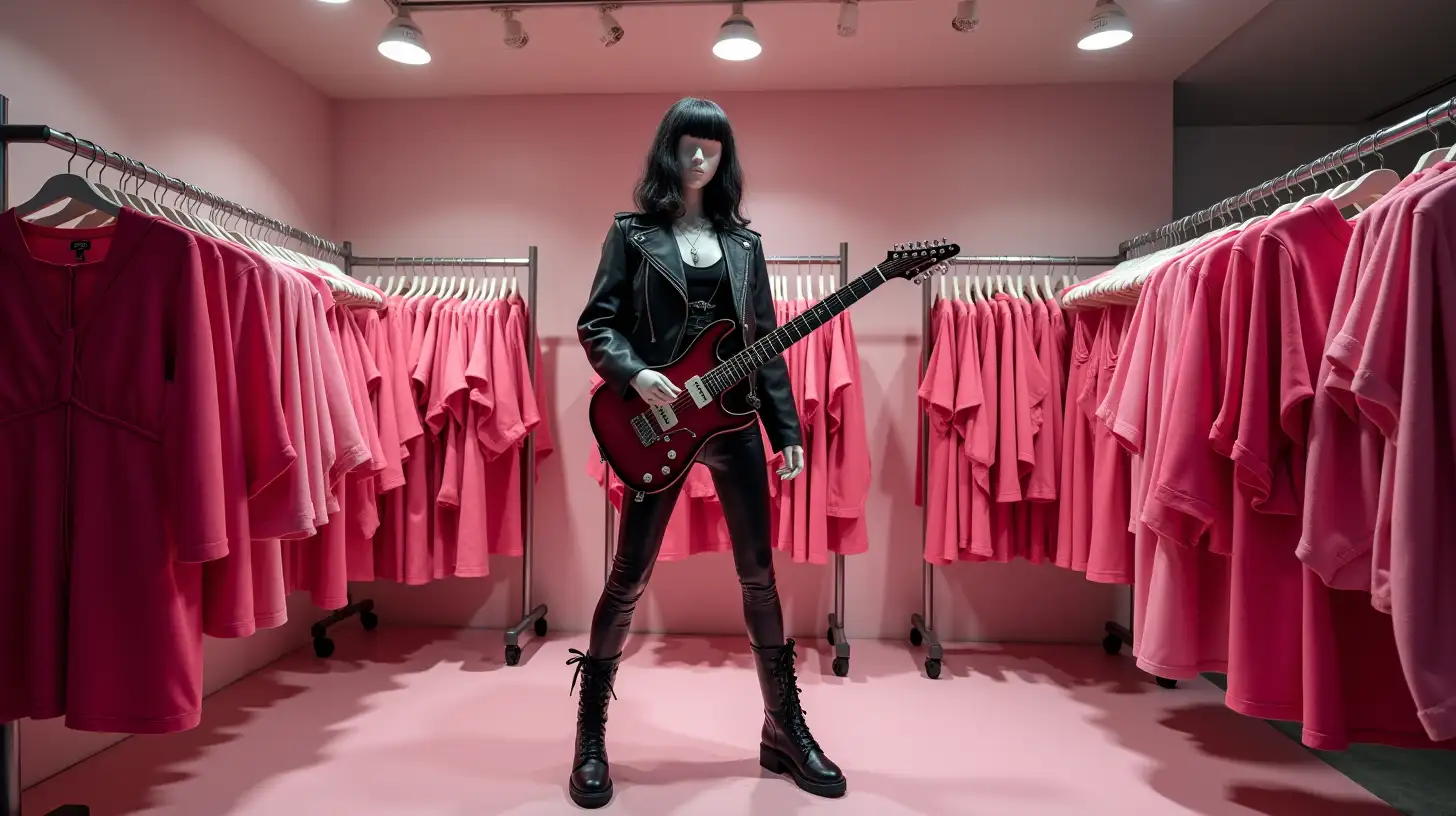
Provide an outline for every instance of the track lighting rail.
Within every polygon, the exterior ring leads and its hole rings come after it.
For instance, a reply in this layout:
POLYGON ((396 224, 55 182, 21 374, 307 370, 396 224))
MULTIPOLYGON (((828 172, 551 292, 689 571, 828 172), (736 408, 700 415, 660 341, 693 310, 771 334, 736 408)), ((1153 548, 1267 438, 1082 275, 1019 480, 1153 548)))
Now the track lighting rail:
MULTIPOLYGON (((518 10, 561 7, 598 7, 603 5, 626 6, 691 6, 704 5, 719 6, 730 5, 726 0, 611 0, 607 2, 603 0, 385 0, 392 9, 414 13, 492 9, 513 9, 518 10)), ((747 5, 756 5, 790 3, 810 3, 838 5, 842 0, 741 0, 747 5)), ((860 2, 911 2, 914 0, 860 0, 860 2)))

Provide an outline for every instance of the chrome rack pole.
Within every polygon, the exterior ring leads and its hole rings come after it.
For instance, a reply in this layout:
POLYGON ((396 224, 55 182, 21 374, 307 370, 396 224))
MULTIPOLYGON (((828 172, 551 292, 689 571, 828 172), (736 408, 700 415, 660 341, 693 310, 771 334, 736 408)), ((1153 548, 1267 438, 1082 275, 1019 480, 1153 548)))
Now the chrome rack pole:
MULTIPOLYGON (((517 665, 521 657, 520 637, 529 626, 537 637, 543 637, 548 633, 547 604, 534 604, 533 595, 534 518, 535 502, 536 461, 533 432, 527 435, 522 447, 524 488, 523 495, 522 619, 504 633, 506 664, 512 666, 517 665)), ((529 378, 534 390, 540 373, 536 367, 536 359, 539 340, 538 327, 538 247, 529 246, 527 259, 528 339, 527 349, 529 378)), ((540 405, 540 410, 544 412, 547 408, 540 405)))
MULTIPOLYGON (((22 802, 19 721, 0 723, 0 804, 4 804, 1 816, 22 816, 22 802)), ((8 195, 8 162, 9 138, 0 138, 0 212, 8 212, 10 206, 8 195)), ((90 809, 83 805, 66 804, 50 812, 49 816, 87 816, 90 809)), ((8 98, 0 94, 0 131, 3 131, 8 122, 8 98)))
MULTIPOLYGON (((333 655, 337 645, 328 635, 329 628, 357 615, 365 631, 372 631, 377 628, 379 621, 375 608, 375 603, 372 599, 356 600, 351 589, 346 595, 346 606, 333 610, 326 616, 315 621, 311 626, 310 632, 315 655, 326 660, 333 655)), ((354 261, 351 242, 346 241, 342 244, 343 270, 350 278, 354 276, 354 261)))
MULTIPOLYGON (((836 676, 843 677, 848 676, 851 653, 851 648, 844 631, 845 599, 845 556, 836 552, 833 556, 834 570, 834 610, 829 614, 827 637, 835 652, 832 668, 836 676)), ((838 259, 838 286, 841 288, 848 284, 848 242, 840 242, 838 259)))
MULTIPOLYGON (((910 640, 913 646, 927 645, 925 664, 926 676, 932 680, 940 677, 943 655, 943 648, 934 629, 934 565, 923 561, 924 544, 928 526, 927 498, 929 491, 929 427, 927 414, 918 410, 921 457, 921 495, 922 517, 921 533, 922 573, 922 612, 912 613, 910 640)), ((922 286, 922 334, 920 376, 924 376, 930 356, 932 340, 930 326, 933 287, 927 281, 922 286)))

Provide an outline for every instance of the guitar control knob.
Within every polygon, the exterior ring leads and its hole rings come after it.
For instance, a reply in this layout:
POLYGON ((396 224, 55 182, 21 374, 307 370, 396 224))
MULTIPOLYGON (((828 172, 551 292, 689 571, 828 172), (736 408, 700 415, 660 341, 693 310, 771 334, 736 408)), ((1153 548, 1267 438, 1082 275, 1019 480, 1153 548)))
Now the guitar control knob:
POLYGON ((670 467, 664 465, 661 469, 661 473, 665 476, 670 474, 670 467))
POLYGON ((653 478, 653 474, 649 473, 645 473, 642 478, 643 483, 651 483, 653 478))
POLYGON ((667 453, 667 458, 670 460, 675 460, 677 457, 677 452, 673 450, 669 450, 667 453))

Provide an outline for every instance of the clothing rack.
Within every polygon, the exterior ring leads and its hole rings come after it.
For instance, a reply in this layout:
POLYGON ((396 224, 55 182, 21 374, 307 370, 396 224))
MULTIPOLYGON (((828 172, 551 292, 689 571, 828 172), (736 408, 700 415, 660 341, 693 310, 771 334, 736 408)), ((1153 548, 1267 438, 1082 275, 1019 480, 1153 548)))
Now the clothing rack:
MULTIPOLYGON (((285 236, 340 258, 347 258, 348 244, 339 244, 269 217, 161 172, 139 161, 105 149, 91 142, 43 125, 11 125, 8 119, 8 99, 0 94, 0 212, 8 211, 9 147, 12 143, 44 144, 69 152, 72 160, 81 159, 116 170, 144 183, 151 183, 253 225, 285 236)), ((20 743, 18 723, 0 723, 0 816, 21 816, 20 743)), ((85 816, 90 812, 86 806, 69 804, 51 811, 49 816, 85 816)))
MULTIPOLYGON (((529 246, 525 258, 362 257, 347 256, 350 272, 362 268, 432 269, 449 268, 494 270, 509 269, 514 276, 521 268, 526 270, 527 369, 534 389, 537 380, 536 354, 539 337, 537 319, 538 251, 536 246, 529 246)), ((518 665, 522 655, 520 643, 521 636, 529 626, 537 637, 543 637, 548 633, 547 604, 535 604, 533 598, 533 570, 536 463, 533 432, 526 435, 521 451, 523 488, 522 493, 523 528, 522 573, 522 618, 504 633, 504 649, 506 665, 518 665)), ((347 617, 354 604, 352 603, 321 623, 330 624, 347 617)))
POLYGON ((1177 243, 1196 236, 1200 228, 1222 221, 1237 220, 1240 211, 1287 191, 1302 190, 1306 181, 1317 182, 1317 178, 1358 162, 1363 166, 1365 156, 1374 156, 1383 165, 1381 150, 1425 133, 1435 133, 1435 128, 1444 123, 1456 124, 1456 98, 1452 98, 1394 125, 1377 131, 1311 162, 1183 218, 1125 241, 1119 245, 1120 256, 1124 259, 1144 249, 1169 242, 1177 243))
MULTIPOLYGON (((835 553, 833 557, 834 571, 834 593, 833 610, 828 615, 827 638, 836 651, 832 666, 835 676, 843 677, 848 676, 851 648, 844 631, 845 605, 845 563, 843 554, 835 553)), ((837 266, 838 287, 842 287, 848 284, 848 242, 840 242, 838 255, 769 256, 765 259, 772 275, 774 266, 837 266)), ((616 512, 610 498, 610 467, 604 480, 604 582, 609 581, 615 552, 616 512)))
MULTIPOLYGON (((924 665, 928 679, 938 679, 942 670, 943 648, 934 629, 935 614, 934 591, 935 566, 927 562, 922 562, 922 611, 911 614, 910 642, 914 646, 926 645, 927 653, 924 665)), ((1109 268, 1119 262, 1119 257, 1054 256, 957 256, 950 261, 951 265, 971 268, 1038 267, 1098 267, 1109 268)), ((921 373, 928 367, 933 339, 931 335, 930 318, 934 297, 933 286, 922 284, 922 306, 921 373)), ((930 430, 928 416, 920 411, 920 446, 923 451, 928 451, 930 430)), ((929 477, 929 455, 921 455, 921 490, 928 490, 929 477)), ((928 519, 927 514, 922 510, 922 554, 928 519)), ((1127 642, 1131 644, 1131 633, 1125 628, 1127 642)), ((1107 623, 1108 631, 1119 623, 1107 623)))

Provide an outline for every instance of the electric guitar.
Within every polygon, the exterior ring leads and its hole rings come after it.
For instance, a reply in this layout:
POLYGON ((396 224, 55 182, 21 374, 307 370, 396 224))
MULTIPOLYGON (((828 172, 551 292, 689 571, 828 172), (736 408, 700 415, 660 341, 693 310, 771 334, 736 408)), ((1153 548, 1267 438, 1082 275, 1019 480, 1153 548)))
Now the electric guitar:
POLYGON ((628 488, 639 493, 658 493, 676 484, 687 474, 700 451, 714 436, 748 428, 756 419, 756 405, 750 404, 748 380, 755 371, 887 281, 900 277, 919 284, 960 251, 958 246, 943 240, 896 245, 880 264, 736 354, 725 358, 720 352, 723 343, 737 328, 733 320, 720 320, 708 326, 679 357, 666 365, 654 367, 684 391, 672 405, 651 407, 635 393, 626 398, 609 388, 599 388, 590 399, 589 420, 603 458, 628 488))

